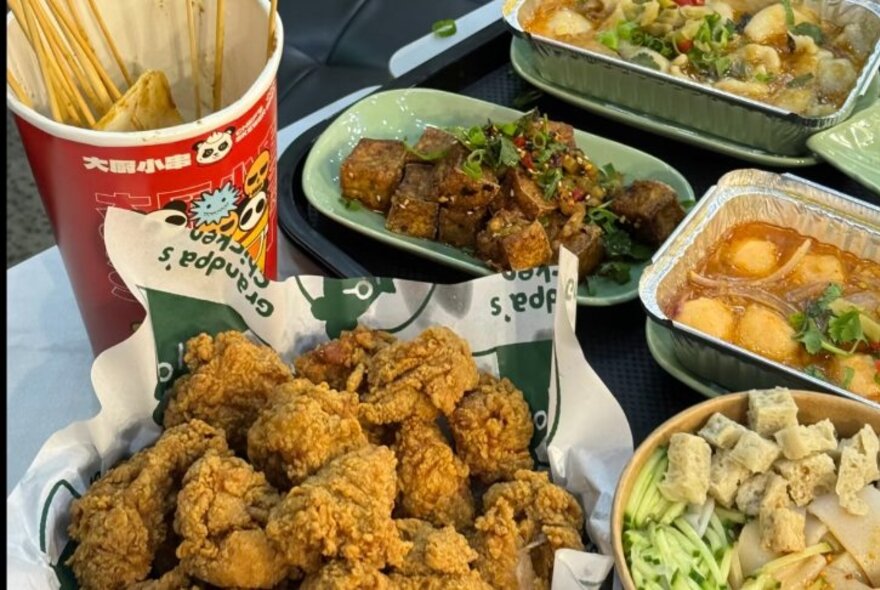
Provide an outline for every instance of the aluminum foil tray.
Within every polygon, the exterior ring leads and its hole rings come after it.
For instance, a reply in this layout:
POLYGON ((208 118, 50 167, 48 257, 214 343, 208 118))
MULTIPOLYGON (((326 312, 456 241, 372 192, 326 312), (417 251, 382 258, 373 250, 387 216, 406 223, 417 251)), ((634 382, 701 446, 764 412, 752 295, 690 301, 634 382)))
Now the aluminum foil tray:
POLYGON ((606 101, 678 124, 779 155, 796 156, 808 153, 806 140, 816 132, 830 128, 846 120, 852 113, 859 98, 867 91, 880 63, 880 3, 875 0, 809 0, 820 16, 842 26, 850 25, 864 28, 874 43, 874 49, 867 59, 852 90, 839 110, 833 114, 821 117, 807 117, 755 100, 740 96, 626 61, 619 57, 606 55, 550 38, 532 34, 523 29, 519 17, 532 13, 544 0, 517 0, 505 13, 505 21, 514 33, 527 39, 535 54, 535 61, 543 79, 581 94, 606 101))
POLYGON ((808 375, 794 368, 767 359, 736 345, 707 335, 669 318, 664 310, 669 309, 687 282, 688 274, 730 228, 748 222, 766 222, 793 229, 802 235, 833 246, 864 259, 880 262, 880 208, 791 175, 780 175, 757 170, 740 170, 727 173, 708 191, 655 256, 642 276, 639 287, 640 299, 651 319, 672 330, 674 354, 682 365, 701 377, 735 391, 777 386, 828 391, 880 408, 880 403, 868 400, 836 385, 808 375))

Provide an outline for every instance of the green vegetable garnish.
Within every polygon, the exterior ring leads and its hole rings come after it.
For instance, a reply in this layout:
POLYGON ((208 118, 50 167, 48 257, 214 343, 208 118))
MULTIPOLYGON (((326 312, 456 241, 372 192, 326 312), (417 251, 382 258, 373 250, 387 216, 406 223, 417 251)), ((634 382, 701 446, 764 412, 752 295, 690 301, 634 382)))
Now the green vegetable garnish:
POLYGON ((520 161, 520 157, 515 145, 507 136, 500 136, 497 142, 498 148, 497 162, 503 166, 514 167, 518 165, 520 161))
POLYGON ((852 367, 844 367, 844 376, 841 382, 841 386, 846 389, 848 389, 855 375, 855 371, 852 367))
POLYGON ((825 381, 829 381, 828 377, 822 368, 818 366, 814 365, 809 365, 803 369, 803 372, 812 377, 825 381))
POLYGON ((342 203, 345 208, 351 211, 355 211, 360 210, 362 206, 361 202, 354 199, 341 198, 342 203))
POLYGON ((807 22, 803 22, 789 29, 794 35, 798 35, 811 37, 815 42, 817 44, 822 44, 824 40, 824 35, 820 27, 815 24, 807 22))
POLYGON ((767 73, 759 73, 755 75, 755 79, 760 82, 765 83, 769 83, 773 81, 777 77, 773 74, 767 73))
POLYGON ((543 189, 543 195, 545 200, 549 200, 553 198, 559 183, 563 177, 563 173, 560 168, 552 167, 541 174, 536 180, 537 184, 543 189))
POLYGON ((785 13, 785 17, 787 26, 790 27, 794 26, 795 22, 795 17, 793 9, 791 4, 791 0, 781 0, 781 3, 784 9, 785 13))
POLYGON ((432 25, 432 32, 439 37, 448 37, 454 35, 457 31, 456 23, 454 19, 444 19, 436 21, 432 25))
POLYGON ((851 310, 839 316, 835 316, 830 319, 828 325, 828 334, 835 343, 842 344, 855 343, 855 345, 866 340, 861 323, 860 314, 858 310, 851 310))
POLYGON ((644 53, 639 53, 630 59, 631 63, 659 71, 661 70, 661 67, 651 55, 644 53))
POLYGON ((601 276, 604 276, 621 285, 628 283, 631 279, 630 266, 628 263, 617 261, 603 263, 599 268, 597 273, 601 276))
POLYGON ((806 86, 814 77, 812 73, 807 73, 796 77, 789 81, 786 85, 787 88, 800 88, 806 86))

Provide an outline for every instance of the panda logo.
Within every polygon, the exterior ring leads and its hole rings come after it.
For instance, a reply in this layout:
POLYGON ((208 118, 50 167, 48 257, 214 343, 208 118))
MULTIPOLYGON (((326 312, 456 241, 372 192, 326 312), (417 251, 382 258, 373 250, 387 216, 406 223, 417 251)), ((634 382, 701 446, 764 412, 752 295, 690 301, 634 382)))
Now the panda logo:
POLYGON ((230 127, 223 131, 214 132, 202 141, 195 143, 193 148, 196 153, 196 160, 199 165, 208 165, 213 164, 221 160, 231 151, 234 142, 233 135, 235 131, 235 127, 230 127))

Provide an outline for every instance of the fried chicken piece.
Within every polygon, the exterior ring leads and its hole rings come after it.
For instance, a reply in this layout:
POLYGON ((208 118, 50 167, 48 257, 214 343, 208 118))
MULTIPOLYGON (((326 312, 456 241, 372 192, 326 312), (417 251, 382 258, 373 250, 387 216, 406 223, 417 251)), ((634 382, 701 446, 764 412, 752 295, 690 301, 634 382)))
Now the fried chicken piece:
POLYGON ((513 588, 541 588, 541 580, 536 576, 524 542, 514 517, 514 510, 506 500, 501 500, 475 521, 475 532, 472 543, 478 554, 475 567, 485 581, 489 582, 491 587, 499 590, 513 588))
POLYGON ((397 434, 394 450, 398 460, 397 474, 401 496, 400 507, 404 515, 425 520, 437 525, 452 525, 458 528, 463 528, 470 524, 474 515, 474 505, 469 482, 467 465, 456 456, 436 423, 410 420, 402 424, 397 434))
POLYGON ((332 561, 313 574, 308 575, 300 586, 300 590, 390 590, 397 587, 392 585, 388 577, 377 569, 359 562, 332 561))
POLYGON ((392 451, 386 447, 367 445, 333 460, 299 486, 293 488, 271 513, 266 531, 271 541, 281 550, 289 565, 301 568, 307 573, 313 573, 321 566, 324 558, 357 561, 379 568, 400 562, 408 547, 400 538, 391 516, 397 491, 396 459, 392 451))
POLYGON ((191 372, 179 378, 173 385, 164 417, 164 426, 168 428, 192 419, 200 419, 225 431, 230 447, 243 454, 246 446, 247 431, 266 402, 269 395, 276 386, 292 379, 291 372, 276 352, 267 346, 255 344, 238 331, 227 331, 219 334, 214 338, 204 333, 189 340, 184 359, 191 372))
POLYGON ((72 502, 69 536, 79 544, 68 562, 83 590, 116 590, 147 579, 154 556, 168 534, 168 517, 174 512, 176 495, 186 470, 209 449, 222 453, 229 452, 222 432, 199 420, 194 421, 166 430, 153 446, 143 450, 118 465, 93 484, 81 498, 72 502))
POLYGON ((269 403, 263 410, 248 432, 248 457, 255 467, 263 471, 270 482, 280 489, 286 490, 300 483, 332 459, 366 444, 368 440, 362 431, 357 415, 358 399, 355 393, 334 391, 325 383, 317 385, 306 379, 297 379, 276 387, 269 403))
POLYGON ((395 523, 403 540, 413 544, 402 564, 394 568, 396 572, 405 575, 436 574, 463 575, 471 571, 470 563, 477 559, 478 555, 469 545, 466 538, 460 534, 451 526, 436 528, 429 522, 413 518, 395 520, 395 523))
POLYGON ((514 559, 510 554, 511 548, 516 547, 517 553, 526 550, 531 559, 530 568, 535 577, 548 586, 552 578, 552 570, 555 551, 561 548, 584 549, 581 534, 583 526, 583 512, 576 499, 568 491, 550 482, 547 472, 520 470, 514 474, 514 480, 495 484, 487 490, 483 497, 485 516, 477 520, 478 540, 477 549, 481 556, 477 564, 484 578, 497 584, 495 578, 486 576, 498 574, 499 570, 507 570, 513 561, 517 562, 521 576, 527 575, 519 558, 514 559), (516 528, 516 534, 512 535, 509 529, 511 520, 516 528))
POLYGON ((184 572, 182 568, 178 567, 167 572, 159 578, 136 583, 132 585, 128 586, 126 590, 198 590, 199 586, 184 572))
POLYGON ((521 392, 506 378, 500 380, 486 373, 481 373, 479 386, 473 391, 466 394, 450 417, 449 422, 457 453, 470 468, 471 474, 486 484, 511 478, 516 470, 533 468, 533 460, 529 452, 529 446, 534 430, 531 412, 521 392))
POLYGON ((219 587, 271 588, 287 577, 288 568, 281 554, 269 543, 264 528, 270 511, 280 500, 277 491, 268 484, 264 475, 240 458, 208 453, 191 467, 184 478, 183 488, 179 494, 174 528, 183 539, 177 551, 183 570, 192 576, 219 587))
POLYGON ((439 412, 447 416, 451 414, 464 393, 478 384, 478 373, 467 342, 446 327, 433 327, 427 329, 410 342, 397 342, 378 351, 370 360, 368 367, 369 392, 362 398, 361 415, 366 421, 375 424, 385 424, 403 421, 408 418, 415 417, 426 421, 433 420, 439 412))
POLYGON ((332 388, 339 391, 358 391, 365 375, 367 362, 376 352, 394 342, 394 337, 383 331, 369 329, 360 325, 351 331, 342 331, 340 337, 323 344, 296 359, 294 364, 297 376, 305 378, 315 383, 325 382, 332 388))
POLYGON ((461 590, 487 590, 491 587, 483 581, 479 574, 470 568, 470 563, 477 559, 478 555, 469 545, 467 539, 450 526, 440 529, 433 526, 428 522, 416 519, 403 519, 395 521, 404 541, 412 543, 412 548, 401 565, 396 567, 389 577, 396 589, 461 590))

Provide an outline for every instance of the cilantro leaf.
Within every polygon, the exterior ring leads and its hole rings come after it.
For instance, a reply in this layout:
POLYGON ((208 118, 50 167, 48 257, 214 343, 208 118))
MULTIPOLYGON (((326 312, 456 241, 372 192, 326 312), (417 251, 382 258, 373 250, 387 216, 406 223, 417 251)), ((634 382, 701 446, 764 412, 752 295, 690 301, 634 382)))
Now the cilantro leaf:
POLYGON ((822 44, 824 40, 824 36, 820 27, 813 23, 803 22, 790 29, 793 35, 798 35, 807 36, 812 38, 816 44, 822 44))
POLYGON ((838 344, 857 343, 865 340, 859 311, 854 309, 839 316, 835 316, 830 319, 828 325, 828 333, 832 341, 838 344))
POLYGON ((619 284, 626 284, 631 280, 630 267, 628 263, 617 261, 603 263, 598 270, 598 275, 606 277, 619 284))
POLYGON ((543 189, 543 195, 545 200, 549 200, 553 198, 556 192, 557 186, 563 177, 563 173, 561 169, 556 167, 550 167, 536 179, 537 184, 543 189))
POLYGON ((633 242, 628 233, 619 229, 615 229, 611 231, 606 230, 602 237, 603 244, 609 257, 615 257, 628 256, 632 253, 633 242))
POLYGON ((824 340, 822 333, 819 329, 814 319, 811 318, 806 320, 805 324, 796 338, 800 342, 804 345, 809 354, 816 354, 823 349, 824 340))
POLYGON ((520 157, 515 145, 507 136, 500 136, 498 139, 498 154, 497 161, 501 166, 514 167, 518 165, 520 161, 520 157))
POLYGON ((822 368, 816 365, 809 365, 803 369, 803 372, 812 377, 825 381, 829 381, 828 377, 822 368))

